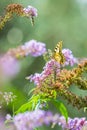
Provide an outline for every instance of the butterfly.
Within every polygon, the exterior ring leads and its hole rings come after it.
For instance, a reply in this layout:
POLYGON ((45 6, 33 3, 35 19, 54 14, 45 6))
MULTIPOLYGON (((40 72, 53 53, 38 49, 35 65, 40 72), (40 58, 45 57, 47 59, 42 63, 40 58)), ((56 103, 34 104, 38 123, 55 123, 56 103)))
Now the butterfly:
POLYGON ((54 59, 61 64, 64 64, 65 60, 64 54, 62 52, 62 41, 58 42, 58 43, 55 48, 53 54, 52 58, 53 56, 53 60, 54 59))

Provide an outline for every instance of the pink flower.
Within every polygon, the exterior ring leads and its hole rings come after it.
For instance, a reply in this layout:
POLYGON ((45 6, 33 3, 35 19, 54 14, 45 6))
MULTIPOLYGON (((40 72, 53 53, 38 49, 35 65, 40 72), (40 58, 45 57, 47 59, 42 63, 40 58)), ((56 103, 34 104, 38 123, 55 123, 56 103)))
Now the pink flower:
POLYGON ((4 78, 8 78, 6 79, 14 77, 18 72, 19 72, 20 68, 19 64, 17 60, 11 56, 7 55, 5 55, 1 57, 0 60, 0 68, 1 76, 4 78))
POLYGON ((66 62, 65 60, 64 66, 69 65, 73 66, 76 62, 77 64, 77 59, 73 56, 72 51, 68 49, 63 49, 62 52, 64 54, 65 58, 66 62))
POLYGON ((60 71, 60 67, 59 63, 52 59, 53 60, 48 61, 44 67, 43 66, 43 70, 41 74, 37 73, 35 73, 35 74, 28 77, 26 78, 31 80, 29 81, 32 82, 32 81, 37 85, 38 85, 43 81, 44 81, 45 78, 52 74, 54 74, 54 71, 56 71, 57 75, 60 71))
POLYGON ((37 42, 36 40, 30 40, 30 41, 25 43, 24 46, 25 52, 26 50, 26 55, 29 55, 30 53, 30 55, 35 57, 43 55, 46 51, 46 45, 45 44, 41 42, 37 42))
POLYGON ((29 112, 30 111, 24 112, 26 113, 21 113, 17 115, 12 118, 11 117, 11 122, 12 120, 15 126, 16 126, 17 130, 34 130, 34 129, 39 127, 43 125, 47 125, 54 124, 51 126, 55 126, 56 124, 60 125, 63 129, 72 130, 83 130, 81 129, 85 127, 86 129, 87 127, 87 122, 86 118, 81 118, 75 117, 74 119, 70 118, 69 117, 67 123, 66 120, 64 116, 59 116, 59 114, 57 114, 53 115, 53 113, 49 111, 46 111, 38 109, 37 110, 29 112))
POLYGON ((24 12, 28 15, 32 17, 37 17, 38 13, 37 15, 37 9, 31 6, 26 7, 28 8, 24 8, 24 12))

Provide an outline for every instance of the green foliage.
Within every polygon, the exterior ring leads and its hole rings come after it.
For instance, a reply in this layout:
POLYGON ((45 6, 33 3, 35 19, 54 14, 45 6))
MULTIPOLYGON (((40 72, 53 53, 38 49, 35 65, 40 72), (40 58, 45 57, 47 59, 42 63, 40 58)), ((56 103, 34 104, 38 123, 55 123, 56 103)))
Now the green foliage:
POLYGON ((66 122, 68 119, 68 113, 66 109, 66 108, 62 102, 54 98, 55 99, 51 98, 48 97, 47 99, 45 94, 43 95, 41 95, 37 94, 39 95, 34 95, 29 99, 28 103, 23 104, 15 113, 16 114, 21 113, 27 111, 32 111, 40 108, 41 107, 43 109, 51 109, 49 107, 49 103, 55 104, 54 105, 57 109, 58 110, 60 111, 62 115, 66 118, 66 122), (45 106, 42 105, 45 104, 45 106))
POLYGON ((52 100, 52 102, 57 109, 58 110, 60 111, 62 115, 66 118, 66 122, 68 119, 68 113, 66 108, 62 102, 56 99, 52 100))
POLYGON ((38 95, 33 95, 28 102, 24 104, 15 112, 16 114, 21 112, 30 111, 34 110, 38 103, 40 99, 40 96, 38 95))

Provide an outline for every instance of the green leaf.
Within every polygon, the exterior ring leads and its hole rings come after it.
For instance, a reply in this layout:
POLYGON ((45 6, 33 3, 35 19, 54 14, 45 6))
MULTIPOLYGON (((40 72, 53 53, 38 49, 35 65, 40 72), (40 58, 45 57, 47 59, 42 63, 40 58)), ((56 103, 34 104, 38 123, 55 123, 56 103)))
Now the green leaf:
POLYGON ((24 111, 31 110, 32 109, 31 102, 29 102, 24 104, 14 113, 16 114, 26 112, 24 111))
POLYGON ((36 89, 34 88, 30 90, 28 94, 28 96, 36 89))
POLYGON ((51 100, 53 104, 54 104, 57 109, 57 111, 58 109, 65 118, 67 122, 68 119, 68 113, 66 108, 62 102, 55 99, 53 100, 51 100))
POLYGON ((39 109, 41 103, 39 99, 38 102, 35 108, 35 110, 39 109))
POLYGON ((33 95, 28 102, 28 103, 23 104, 19 109, 15 112, 16 114, 24 112, 30 110, 28 111, 34 110, 37 105, 39 101, 40 97, 39 95, 33 95))

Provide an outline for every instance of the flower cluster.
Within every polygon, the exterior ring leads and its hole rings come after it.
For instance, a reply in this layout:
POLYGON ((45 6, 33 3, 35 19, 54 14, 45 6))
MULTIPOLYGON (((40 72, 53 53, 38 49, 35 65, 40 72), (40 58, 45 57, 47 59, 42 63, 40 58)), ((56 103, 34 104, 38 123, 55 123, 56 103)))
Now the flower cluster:
POLYGON ((38 13, 37 15, 37 9, 29 5, 28 7, 23 9, 23 10, 27 16, 33 17, 37 17, 38 13))
POLYGON ((18 4, 9 4, 6 8, 6 10, 5 15, 0 17, 0 29, 2 29, 7 21, 9 21, 12 17, 14 13, 22 17, 29 17, 31 20, 32 24, 34 24, 34 17, 37 17, 37 9, 31 6, 29 6, 26 8, 25 9, 22 5, 18 4))
POLYGON ((37 9, 29 5, 28 7, 23 9, 24 13, 24 15, 30 18, 31 20, 32 25, 34 25, 34 17, 37 17, 38 13, 37 15, 37 9))
POLYGON ((46 45, 45 44, 41 42, 37 42, 36 40, 32 40, 30 41, 25 43, 24 47, 25 49, 25 54, 26 56, 30 54, 30 55, 35 57, 43 55, 46 51, 46 45))
POLYGON ((32 82, 32 81, 37 85, 41 85, 39 84, 45 80, 43 79, 46 79, 49 75, 54 74, 54 71, 56 71, 57 75, 60 71, 60 64, 53 59, 49 61, 48 61, 44 67, 43 66, 43 70, 41 74, 37 73, 35 73, 35 74, 28 77, 26 78, 31 80, 29 81, 32 82))
POLYGON ((5 80, 13 78, 20 70, 20 65, 18 59, 26 56, 30 55, 34 57, 37 57, 43 55, 46 51, 46 45, 44 43, 38 42, 35 40, 30 40, 30 41, 25 43, 25 44, 20 46, 16 48, 10 49, 6 52, 8 53, 6 53, 0 57, 0 76, 2 79, 2 81, 6 81, 5 80))
POLYGON ((10 14, 11 14, 11 17, 13 13, 16 13, 18 15, 23 15, 23 6, 19 4, 14 4, 16 3, 12 4, 9 4, 6 8, 6 12, 10 14))
MULTIPOLYGON (((45 66, 44 65, 42 73, 38 74, 40 73, 36 73, 33 75, 29 76, 28 80, 29 78, 32 83, 32 81, 37 85, 39 85, 41 82, 42 81, 47 77, 50 75, 54 75, 55 72, 58 77, 59 72, 60 74, 61 66, 55 59, 51 59, 51 60, 47 62, 45 66)), ((62 66, 67 66, 68 65, 73 66, 76 62, 77 64, 77 59, 73 56, 72 51, 71 51, 68 49, 63 49, 62 52, 64 54, 65 60, 64 64, 62 66)))
POLYGON ((8 50, 7 55, 10 55, 16 58, 24 57, 30 55, 34 57, 37 57, 43 55, 46 51, 46 47, 45 43, 39 42, 38 42, 35 40, 31 40, 27 42, 25 42, 25 44, 20 46, 16 48, 10 49, 8 50))
POLYGON ((11 92, 0 92, 0 108, 2 108, 2 106, 5 102, 7 105, 12 102, 16 99, 16 95, 15 95, 11 92))
POLYGON ((68 118, 68 122, 66 123, 65 119, 62 115, 60 118, 60 122, 58 124, 62 126, 63 129, 67 128, 65 129, 70 130, 82 130, 85 125, 87 128, 87 122, 86 118, 82 117, 84 118, 79 118, 75 117, 74 119, 68 118))
POLYGON ((67 123, 65 119, 63 116, 59 116, 59 114, 55 114, 55 115, 51 112, 50 111, 46 111, 38 109, 38 110, 33 111, 29 112, 21 113, 13 117, 13 119, 9 114, 9 118, 8 119, 8 115, 6 119, 9 121, 12 120, 17 129, 18 130, 34 130, 34 129, 43 125, 48 125, 52 124, 52 128, 53 127, 57 124, 61 126, 63 129, 72 130, 83 130, 81 129, 85 126, 87 126, 87 122, 86 118, 77 118, 71 119, 73 118, 68 118, 68 119, 67 123))
POLYGON ((51 112, 47 112, 40 110, 35 110, 37 111, 28 112, 24 112, 26 113, 16 115, 13 119, 14 124, 17 128, 17 130, 32 130, 37 127, 44 125, 42 124, 49 125, 52 120, 52 116, 53 117, 51 112))
MULTIPOLYGON (((26 78, 31 80, 29 81, 31 82, 33 81, 36 86, 34 93, 38 94, 42 94, 45 95, 50 98, 55 98, 55 91, 59 97, 60 96, 61 96, 68 101, 68 103, 72 104, 73 106, 78 108, 79 109, 84 108, 87 104, 86 99, 87 101, 87 96, 84 97, 78 96, 72 92, 71 93, 69 89, 73 84, 75 85, 81 89, 83 90, 87 90, 87 81, 84 74, 84 77, 83 75, 86 71, 87 73, 87 59, 86 59, 79 64, 78 65, 76 68, 72 68, 71 70, 66 69, 58 63, 55 59, 50 59, 52 60, 49 60, 43 68, 43 69, 42 73, 35 73, 35 74, 28 77, 26 78)), ((65 65, 69 65, 70 64, 71 66, 78 62, 78 60, 73 56, 71 51, 67 49, 66 51, 65 49, 63 53, 66 59, 65 64, 65 65)))
POLYGON ((64 66, 68 65, 73 66, 76 62, 77 64, 77 59, 73 56, 72 51, 68 49, 63 49, 62 52, 64 54, 65 60, 64 66))

